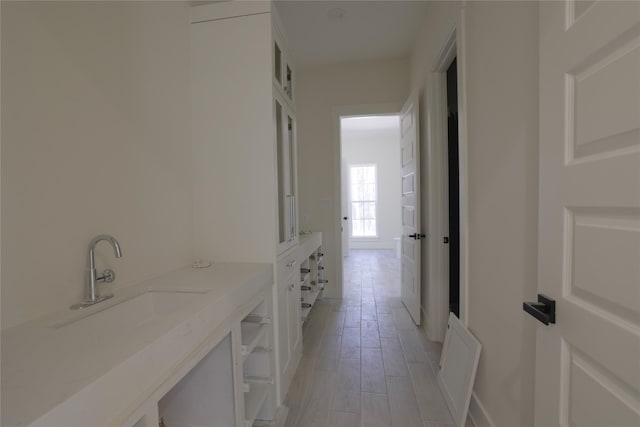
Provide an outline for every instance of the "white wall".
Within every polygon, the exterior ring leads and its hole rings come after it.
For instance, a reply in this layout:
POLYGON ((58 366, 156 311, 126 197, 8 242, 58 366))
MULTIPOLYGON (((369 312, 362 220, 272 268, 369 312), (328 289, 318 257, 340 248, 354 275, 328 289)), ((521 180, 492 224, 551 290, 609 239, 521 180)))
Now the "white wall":
MULTIPOLYGON (((468 327, 483 345, 474 391, 471 412, 477 416, 480 425, 490 421, 496 426, 528 426, 533 424, 533 397, 535 338, 535 322, 522 314, 522 300, 535 299, 537 254, 537 77, 537 4, 530 2, 468 2, 465 9, 466 18, 465 33, 466 65, 464 85, 467 89, 468 180, 469 192, 468 327), (488 418, 483 418, 478 403, 484 407, 488 418)), ((411 64, 411 88, 421 91, 421 128, 426 129, 429 123, 429 80, 443 45, 460 15, 461 4, 456 2, 432 2, 413 53, 411 64)), ((430 145, 437 142, 423 138, 421 152, 423 166, 427 164, 430 145)), ((429 286, 439 286, 443 284, 423 282, 422 295, 428 295, 429 286)), ((429 213, 424 212, 423 223, 427 222, 429 213)), ((427 189, 424 173, 422 189, 427 189)), ((429 301, 423 300, 423 308, 429 301)))
POLYGON ((98 246, 97 266, 113 268, 117 274, 115 286, 125 286, 190 263, 193 255, 193 214, 191 188, 189 53, 189 11, 186 4, 155 2, 112 3, 2 2, 2 261, 2 328, 68 307, 83 297, 87 244, 92 237, 103 232, 114 235, 122 245, 124 257, 115 261, 111 248, 103 243, 98 246))
POLYGON ((335 181, 339 177, 341 164, 335 161, 337 148, 333 136, 332 109, 341 106, 368 104, 402 103, 408 95, 408 85, 409 65, 407 60, 388 60, 331 65, 300 70, 298 74, 297 120, 298 132, 299 215, 302 229, 322 232, 325 257, 325 276, 329 281, 327 288, 327 295, 335 297, 336 269, 341 267, 341 259, 337 258, 334 248, 336 244, 340 245, 340 218, 336 214, 336 207, 340 202, 340 195, 335 193, 335 181))
MULTIPOLYGON (((393 249, 395 245, 393 238, 401 235, 401 228, 400 208, 401 204, 400 178, 401 174, 400 155, 399 128, 390 129, 356 130, 343 130, 341 134, 342 156, 346 161, 348 167, 355 164, 377 164, 377 218, 378 236, 374 238, 350 238, 350 249, 393 249)), ((349 184, 342 182, 343 186, 349 184)))

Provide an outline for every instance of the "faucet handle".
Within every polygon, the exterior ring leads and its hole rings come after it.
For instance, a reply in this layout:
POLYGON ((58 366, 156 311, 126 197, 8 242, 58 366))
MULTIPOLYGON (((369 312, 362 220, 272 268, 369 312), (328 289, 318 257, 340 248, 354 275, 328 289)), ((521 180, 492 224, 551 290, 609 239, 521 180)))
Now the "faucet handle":
POLYGON ((105 269, 102 273, 96 276, 96 282, 99 283, 110 283, 114 281, 116 276, 114 271, 110 269, 105 269))

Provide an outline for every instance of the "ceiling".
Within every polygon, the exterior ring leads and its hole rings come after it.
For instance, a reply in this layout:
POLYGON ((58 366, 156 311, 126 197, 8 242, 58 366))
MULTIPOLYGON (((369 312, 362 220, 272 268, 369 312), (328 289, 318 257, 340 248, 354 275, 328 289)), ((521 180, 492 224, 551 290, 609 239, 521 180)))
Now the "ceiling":
POLYGON ((394 130, 399 130, 399 115, 390 115, 388 116, 373 116, 351 117, 341 119, 341 129, 343 132, 366 131, 394 130))
POLYGON ((393 0, 379 1, 291 1, 276 1, 276 6, 283 22, 297 65, 304 68, 321 65, 344 62, 381 59, 401 58, 408 56, 426 12, 427 0, 411 1, 393 0))

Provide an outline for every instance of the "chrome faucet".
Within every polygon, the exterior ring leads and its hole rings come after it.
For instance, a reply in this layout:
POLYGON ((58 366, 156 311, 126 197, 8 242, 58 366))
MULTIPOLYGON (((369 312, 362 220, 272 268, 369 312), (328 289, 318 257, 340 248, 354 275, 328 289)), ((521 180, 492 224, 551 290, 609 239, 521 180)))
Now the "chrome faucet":
POLYGON ((110 243, 114 250, 115 258, 122 258, 122 253, 120 245, 114 237, 109 235, 99 235, 91 240, 88 247, 87 268, 85 284, 85 300, 81 303, 72 305, 70 309, 78 309, 90 306, 113 297, 113 294, 101 295, 97 286, 100 283, 112 283, 115 279, 115 271, 107 269, 100 273, 97 272, 95 266, 95 246, 101 241, 106 241, 110 243))

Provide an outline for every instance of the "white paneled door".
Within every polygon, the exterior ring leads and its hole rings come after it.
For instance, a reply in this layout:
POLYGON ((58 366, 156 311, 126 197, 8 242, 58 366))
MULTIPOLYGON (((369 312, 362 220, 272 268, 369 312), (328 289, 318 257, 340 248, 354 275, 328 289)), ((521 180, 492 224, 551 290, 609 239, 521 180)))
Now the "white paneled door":
POLYGON ((537 326, 535 426, 640 426, 640 2, 588 1, 540 2, 540 130, 539 292, 556 300, 556 324, 537 326))
POLYGON ((401 299, 415 323, 419 326, 421 318, 420 307, 420 248, 422 236, 420 226, 420 206, 419 189, 420 173, 419 150, 418 101, 418 95, 412 95, 402 108, 400 116, 401 148, 401 164, 402 168, 401 185, 402 192, 401 203, 401 216, 403 233, 401 240, 401 299))

